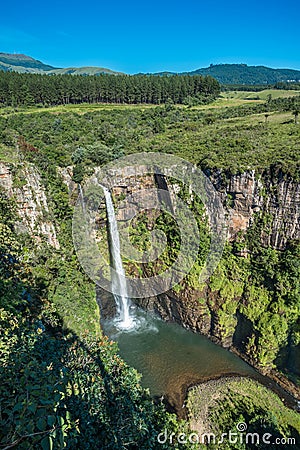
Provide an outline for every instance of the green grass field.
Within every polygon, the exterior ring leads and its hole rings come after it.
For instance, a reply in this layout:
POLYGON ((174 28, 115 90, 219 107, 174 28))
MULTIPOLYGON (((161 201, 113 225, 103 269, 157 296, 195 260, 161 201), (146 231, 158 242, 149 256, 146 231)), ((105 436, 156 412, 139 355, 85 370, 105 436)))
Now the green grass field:
MULTIPOLYGON (((1 158, 8 162, 18 158, 18 136, 22 136, 30 144, 49 156, 57 164, 68 165, 72 164, 71 156, 78 148, 98 144, 105 145, 108 149, 120 148, 124 154, 146 151, 153 151, 176 154, 203 167, 227 169, 234 173, 250 169, 263 170, 273 164, 280 165, 286 172, 298 177, 300 146, 300 126, 296 124, 292 109, 288 111, 272 109, 268 112, 264 112, 264 100, 247 100, 235 97, 244 94, 235 92, 232 98, 221 97, 212 104, 197 106, 173 105, 170 110, 164 106, 146 105, 87 104, 48 107, 50 108, 34 107, 15 110, 11 108, 0 108, 0 132, 3 136, 0 152, 1 158)), ((276 91, 280 96, 295 94, 299 91, 276 91)), ((257 94, 268 96, 274 90, 267 90, 257 94)))
POLYGON ((46 112, 56 114, 72 112, 80 114, 84 114, 88 112, 101 111, 105 111, 115 109, 123 111, 141 109, 139 110, 148 109, 154 106, 145 104, 141 105, 135 105, 113 104, 95 103, 91 104, 87 103, 82 103, 80 104, 76 104, 62 105, 47 107, 40 107, 36 106, 28 107, 20 107, 16 108, 10 107, 0 107, 0 116, 6 117, 10 115, 21 114, 32 114, 46 112))
MULTIPOLYGON (((70 112, 75 112, 79 114, 84 114, 88 112, 101 111, 105 111, 115 109, 122 111, 137 110, 143 110, 155 107, 155 105, 149 104, 135 105, 113 104, 92 104, 84 103, 82 104, 77 104, 61 105, 49 107, 40 107, 36 106, 15 108, 11 107, 0 107, 0 115, 5 117, 14 114, 28 114, 45 112, 46 111, 55 114, 70 112)), ((300 96, 300 90, 283 90, 267 89, 259 92, 245 91, 235 91, 221 92, 220 97, 210 104, 197 106, 192 109, 203 110, 215 109, 225 107, 232 107, 246 105, 250 103, 262 103, 266 101, 271 94, 272 99, 300 96)), ((183 105, 177 105, 177 108, 185 109, 188 107, 183 105)))
POLYGON ((287 90, 271 89, 267 89, 262 91, 257 92, 251 91, 230 91, 221 93, 221 97, 227 100, 246 100, 244 101, 254 100, 258 101, 261 100, 266 101, 271 94, 272 99, 281 98, 291 97, 300 95, 300 90, 287 90))

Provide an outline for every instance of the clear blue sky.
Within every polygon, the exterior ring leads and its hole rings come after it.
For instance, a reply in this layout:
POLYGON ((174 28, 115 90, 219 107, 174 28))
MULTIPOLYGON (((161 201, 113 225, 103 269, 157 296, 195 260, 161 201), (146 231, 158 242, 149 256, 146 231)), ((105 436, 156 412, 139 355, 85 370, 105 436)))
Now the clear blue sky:
POLYGON ((227 2, 210 0, 203 1, 191 0, 173 1, 155 0, 150 3, 134 1, 71 1, 45 0, 23 1, 2 1, 0 23, 0 51, 12 53, 24 53, 57 67, 96 65, 130 73, 159 71, 163 70, 178 71, 193 70, 211 63, 232 62, 300 69, 300 0, 273 1, 267 0, 242 1, 232 0, 227 2))

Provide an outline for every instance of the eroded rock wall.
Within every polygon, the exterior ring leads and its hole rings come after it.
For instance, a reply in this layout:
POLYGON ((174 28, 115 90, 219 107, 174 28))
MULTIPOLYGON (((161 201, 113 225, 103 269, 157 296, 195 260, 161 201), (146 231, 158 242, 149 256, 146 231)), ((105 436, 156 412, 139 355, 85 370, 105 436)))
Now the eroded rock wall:
POLYGON ((241 174, 228 176, 224 172, 218 171, 208 174, 217 190, 221 193, 224 202, 230 211, 231 219, 229 223, 229 239, 235 239, 239 232, 245 232, 254 222, 256 216, 263 216, 268 217, 268 224, 265 231, 261 234, 261 239, 264 246, 270 246, 276 249, 283 250, 289 240, 295 240, 300 239, 300 183, 280 171, 273 171, 271 168, 262 174, 258 174, 253 170, 241 174))
MULTIPOLYGON (((270 169, 260 175, 253 170, 240 174, 230 175, 222 171, 215 171, 206 173, 221 197, 224 205, 228 212, 229 221, 228 228, 228 240, 235 240, 239 233, 244 233, 260 218, 267 218, 267 224, 261 234, 261 242, 266 247, 270 246, 278 250, 284 250, 289 240, 295 240, 300 239, 300 184, 295 180, 279 171, 270 169)), ((201 290, 191 289, 185 286, 177 292, 173 291, 166 292, 156 297, 136 299, 136 302, 146 309, 155 311, 166 320, 173 320, 193 330, 209 336, 224 346, 229 347, 239 340, 237 331, 241 325, 242 318, 232 314, 232 321, 226 325, 230 333, 224 333, 220 311, 222 301, 217 292, 211 292, 209 281, 201 290)), ((123 199, 130 199, 131 195, 139 194, 139 198, 146 196, 147 190, 155 188, 168 190, 170 200, 175 205, 174 200, 180 189, 179 185, 171 184, 168 179, 161 176, 159 178, 149 175, 141 178, 140 173, 146 173, 145 168, 138 170, 132 168, 124 170, 122 174, 111 174, 113 181, 112 193, 116 204, 117 219, 122 222, 126 221, 128 204, 123 199)), ((74 192, 74 185, 71 181, 71 173, 69 169, 67 177, 64 173, 63 178, 69 187, 70 193, 74 192)), ((105 226, 105 222, 101 221, 101 226, 105 226)), ((144 276, 151 276, 145 271, 144 276)), ((246 252, 239 256, 247 256, 246 252)))
POLYGON ((17 207, 17 212, 21 220, 16 225, 22 231, 26 231, 39 242, 43 237, 53 247, 59 249, 59 243, 56 235, 56 231, 54 225, 49 218, 49 210, 46 193, 39 174, 35 167, 29 164, 22 167, 16 167, 0 162, 0 185, 6 192, 9 197, 14 197, 17 207))

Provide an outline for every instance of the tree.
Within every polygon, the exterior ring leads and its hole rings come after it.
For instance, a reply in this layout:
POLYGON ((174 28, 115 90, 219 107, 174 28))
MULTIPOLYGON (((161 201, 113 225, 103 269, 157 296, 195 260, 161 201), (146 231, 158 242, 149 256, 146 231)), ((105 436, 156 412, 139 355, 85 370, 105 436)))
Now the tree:
POLYGON ((299 111, 300 113, 299 109, 295 109, 293 112, 295 124, 298 124, 298 121, 299 111))

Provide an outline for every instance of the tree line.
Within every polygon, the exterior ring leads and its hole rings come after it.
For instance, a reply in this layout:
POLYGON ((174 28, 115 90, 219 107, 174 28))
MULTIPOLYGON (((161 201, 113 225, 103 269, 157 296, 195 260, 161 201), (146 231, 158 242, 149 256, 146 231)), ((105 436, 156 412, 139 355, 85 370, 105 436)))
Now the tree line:
POLYGON ((244 91, 259 92, 267 89, 286 90, 300 90, 300 82, 278 82, 274 84, 259 84, 255 85, 247 84, 223 84, 221 87, 222 91, 244 91))
POLYGON ((40 104, 45 106, 86 103, 107 103, 138 104, 142 103, 159 104, 169 101, 176 103, 183 103, 190 98, 195 98, 202 103, 206 103, 217 97, 220 91, 220 85, 215 79, 209 76, 194 75, 172 76, 138 75, 113 75, 103 74, 95 76, 69 75, 59 75, 21 74, 13 72, 0 72, 0 105, 7 106, 27 106, 40 104))

